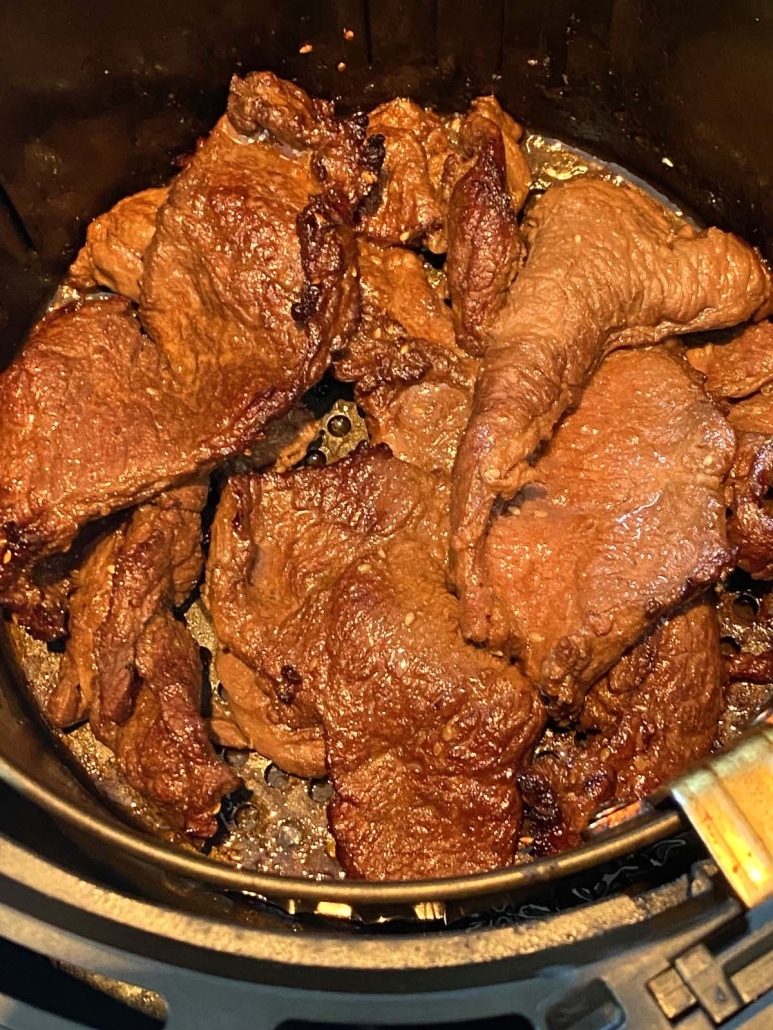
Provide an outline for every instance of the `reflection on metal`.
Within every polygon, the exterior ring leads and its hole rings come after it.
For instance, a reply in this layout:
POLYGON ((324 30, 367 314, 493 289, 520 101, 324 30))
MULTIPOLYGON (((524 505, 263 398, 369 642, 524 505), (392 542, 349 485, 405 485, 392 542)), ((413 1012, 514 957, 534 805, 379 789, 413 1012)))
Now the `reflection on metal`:
POLYGON ((153 990, 100 974, 63 961, 54 962, 63 971, 130 1008, 164 1025, 168 1019, 167 1006, 162 996, 153 990))
POLYGON ((737 895, 749 908, 773 897, 773 712, 769 711, 761 719, 757 730, 731 750, 713 757, 690 771, 672 784, 671 793, 693 825, 737 895))

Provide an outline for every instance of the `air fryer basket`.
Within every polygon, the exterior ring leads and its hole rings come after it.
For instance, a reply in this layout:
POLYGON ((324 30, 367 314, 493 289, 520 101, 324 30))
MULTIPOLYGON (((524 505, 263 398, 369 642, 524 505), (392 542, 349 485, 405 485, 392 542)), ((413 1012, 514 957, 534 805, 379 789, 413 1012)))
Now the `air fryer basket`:
MULTIPOLYGON (((265 67, 296 80, 312 92, 337 98, 343 107, 371 106, 396 94, 407 94, 446 110, 458 109, 474 95, 494 91, 507 109, 533 129, 565 140, 629 169, 700 219, 737 232, 773 256, 773 142, 767 115, 773 84, 773 9, 762 0, 729 5, 715 0, 696 5, 665 0, 333 0, 328 3, 178 0, 162 3, 33 2, 0 7, 0 308, 0 363, 6 364, 29 323, 81 242, 85 223, 127 193, 168 180, 175 156, 189 151, 223 108, 230 74, 265 67)), ((89 793, 55 754, 23 701, 23 687, 6 652, 0 671, 0 777, 39 804, 115 866, 156 867, 225 889, 325 905, 430 905, 434 902, 519 891, 645 846, 679 830, 682 818, 675 808, 647 811, 579 851, 515 869, 436 883, 384 884, 298 880, 239 870, 166 845, 127 827, 89 793)), ((757 760, 771 761, 766 738, 731 767, 747 776, 757 760)), ((690 810, 689 783, 680 800, 690 810)))

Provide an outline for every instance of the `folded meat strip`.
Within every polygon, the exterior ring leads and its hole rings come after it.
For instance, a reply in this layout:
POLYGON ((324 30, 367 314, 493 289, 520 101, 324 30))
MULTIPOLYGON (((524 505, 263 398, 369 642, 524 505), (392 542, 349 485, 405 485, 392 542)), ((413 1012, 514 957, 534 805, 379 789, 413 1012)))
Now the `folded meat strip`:
MULTIPOLYGON (((128 301, 120 297, 73 305, 47 316, 35 327, 19 357, 0 379, 0 603, 12 605, 14 579, 40 556, 67 548, 84 522, 136 503, 208 470, 225 457, 246 448, 269 420, 289 410, 298 396, 321 376, 332 349, 342 347, 357 318, 356 254, 350 231, 353 207, 342 191, 366 190, 365 173, 352 157, 366 152, 362 125, 317 120, 318 107, 306 96, 308 118, 325 144, 328 164, 340 154, 338 186, 322 186, 310 168, 319 155, 294 134, 292 120, 280 145, 255 122, 255 138, 242 135, 223 117, 170 188, 168 200, 158 211, 156 232, 144 256, 140 314, 145 334, 128 301)), ((298 90, 267 73, 252 75, 239 84, 240 96, 282 95, 286 88, 297 101, 298 90)), ((273 132, 284 111, 277 108, 268 123, 273 132)))
POLYGON ((773 579, 773 512, 771 508, 770 492, 773 487, 773 387, 768 386, 756 394, 729 407, 728 420, 735 429, 738 437, 737 453, 726 486, 726 501, 730 515, 728 522, 728 540, 735 547, 737 564, 757 579, 773 579))
POLYGON ((769 313, 771 298, 770 275, 755 251, 741 240, 713 228, 699 234, 667 214, 664 209, 638 189, 584 177, 548 190, 532 207, 526 229, 529 256, 490 335, 474 394, 473 411, 456 461, 452 507, 452 570, 462 601, 462 626, 467 638, 480 642, 488 640, 492 595, 483 570, 486 536, 495 499, 512 496, 533 476, 529 460, 542 441, 549 439, 562 414, 578 403, 586 382, 605 354, 616 347, 655 342, 671 334, 725 327, 769 313))
POLYGON ((431 475, 393 457, 385 447, 361 450, 326 469, 304 469, 282 475, 240 476, 230 480, 215 518, 205 591, 219 639, 254 674, 254 690, 271 699, 273 720, 294 728, 322 726, 326 761, 336 793, 328 811, 342 864, 349 874, 374 880, 467 874, 506 865, 514 856, 522 812, 514 775, 544 724, 533 690, 512 665, 464 643, 459 633, 456 600, 445 588, 448 486, 445 476, 431 475))
POLYGON ((174 619, 172 610, 189 596, 202 571, 200 514, 208 493, 206 483, 174 490, 133 511, 123 524, 98 543, 76 575, 69 616, 70 636, 61 662, 59 682, 48 701, 48 714, 55 726, 68 727, 87 717, 96 736, 115 752, 118 765, 131 786, 162 808, 171 822, 196 838, 212 834, 221 797, 235 788, 239 780, 215 755, 201 713, 202 672, 198 649, 185 626, 174 619))
POLYGON ((420 258, 413 252, 400 247, 382 248, 359 241, 362 296, 362 322, 344 353, 334 364, 337 377, 355 383, 355 398, 366 414, 372 442, 388 444, 395 455, 428 471, 440 470, 450 474, 461 434, 469 414, 477 362, 456 347, 452 318, 444 299, 441 276, 437 285, 431 285, 420 258))
POLYGON ((68 271, 68 284, 85 290, 99 285, 139 303, 144 255, 155 232, 157 211, 167 200, 169 190, 165 187, 148 189, 120 200, 113 208, 90 223, 87 229, 86 242, 68 271))
POLYGON ((682 361, 659 349, 616 352, 604 362, 587 387, 577 410, 567 417, 533 468, 533 481, 522 489, 504 514, 494 519, 486 541, 485 576, 492 589, 493 609, 489 638, 494 647, 519 654, 529 677, 536 682, 556 717, 565 719, 575 714, 588 687, 673 606, 718 578, 731 561, 726 541, 723 481, 734 457, 734 433, 682 361))
POLYGON ((663 621, 592 688, 585 701, 576 730, 556 733, 539 748, 533 764, 519 778, 534 838, 534 851, 538 856, 579 846, 582 832, 599 810, 615 803, 626 803, 645 797, 712 749, 722 704, 721 671, 718 622, 713 601, 697 601, 688 610, 663 621))
MULTIPOLYGON (((509 290, 522 263, 525 251, 517 224, 516 213, 526 196, 529 180, 527 176, 525 191, 517 184, 515 197, 510 192, 505 138, 497 122, 483 114, 479 105, 461 124, 459 139, 461 153, 472 158, 472 165, 457 181, 450 195, 447 219, 448 250, 446 268, 458 346, 477 357, 483 353, 488 333, 505 302, 509 290)), ((524 161, 517 144, 511 143, 519 157, 524 161)), ((457 157, 449 159, 449 163, 462 159, 457 157)))
POLYGON ((773 381, 773 325, 769 320, 748 327, 739 335, 728 342, 711 343, 687 350, 687 358, 693 367, 705 375, 705 389, 715 397, 735 399, 746 397, 773 381))

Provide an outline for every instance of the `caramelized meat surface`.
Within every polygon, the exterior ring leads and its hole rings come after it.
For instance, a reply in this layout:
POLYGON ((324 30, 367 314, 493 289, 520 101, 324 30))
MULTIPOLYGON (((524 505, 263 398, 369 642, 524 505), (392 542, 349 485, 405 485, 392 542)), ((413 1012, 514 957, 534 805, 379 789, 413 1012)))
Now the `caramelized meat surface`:
POLYGON ((168 197, 168 187, 145 190, 121 200, 113 208, 90 223, 86 235, 86 243, 77 256, 68 273, 68 284, 84 290, 99 285, 139 303, 144 256, 155 231, 157 213, 168 197))
POLYGON ((769 385, 759 393, 730 407, 728 417, 730 423, 735 427, 738 437, 737 453, 726 486, 726 501, 730 515, 728 522, 728 539, 736 549, 736 563, 756 578, 765 579, 773 578, 773 512, 771 508, 770 492, 773 487, 773 391, 769 385))
POLYGON ((487 541, 485 573, 495 599, 490 638, 495 646, 517 652, 558 718, 572 717, 590 685, 619 659, 662 615, 686 597, 716 580, 731 561, 726 542, 723 482, 734 456, 734 435, 723 417, 680 361, 659 349, 613 353, 602 365, 586 389, 578 409, 566 418, 533 469, 532 480, 511 503, 508 512, 494 520, 487 541))
POLYGON ((612 804, 640 800, 710 751, 715 737, 722 701, 718 622, 713 601, 702 601, 663 621, 590 690, 583 707, 577 729, 554 734, 540 746, 536 760, 519 778, 535 838, 535 852, 542 855, 580 845, 581 834, 597 811, 612 804))
POLYGON ((710 343, 702 347, 689 349, 687 357, 691 365, 706 376, 705 389, 715 397, 735 399, 749 396, 773 380, 773 323, 765 321, 746 328, 742 333, 726 343, 710 343))
POLYGON ((577 403, 590 376, 605 354, 615 347, 652 343, 672 334, 724 327, 768 314, 771 300, 770 277, 760 258, 747 244, 714 228, 699 234, 670 218, 660 206, 637 189, 586 178, 549 189, 532 207, 527 223, 528 258, 491 333, 475 389, 473 409, 456 461, 452 509, 452 571, 462 599, 462 626, 469 640, 485 642, 490 633, 491 590, 484 573, 485 541, 495 498, 513 496, 532 475, 528 459, 543 440, 549 439, 562 414, 577 403))
POLYGON ((49 699, 48 714, 54 724, 65 728, 87 717, 96 736, 115 752, 119 767, 132 787, 163 809, 170 823, 199 838, 211 835, 222 795, 233 790, 239 781, 214 754, 201 713, 202 672, 198 649, 184 625, 173 619, 172 608, 187 599, 202 571, 200 512, 208 494, 206 484, 172 491, 135 510, 122 525, 99 542, 75 577, 75 588, 70 602, 69 639, 61 664, 59 683, 49 699))
MULTIPOLYGON (((138 502, 205 471, 247 446, 267 422, 289 410, 298 396, 321 376, 333 348, 342 346, 354 324, 357 306, 356 256, 350 230, 352 206, 337 188, 325 191, 312 172, 313 151, 293 151, 267 139, 242 137, 223 118, 170 188, 168 200, 158 211, 156 232, 145 255, 141 289, 142 330, 127 301, 120 298, 81 304, 48 315, 35 327, 19 359, 0 378, 0 401, 5 415, 0 430, 0 601, 12 605, 12 584, 24 568, 41 555, 66 548, 85 521, 138 502)), ((280 79, 262 76, 247 79, 243 90, 283 89, 280 79)))
POLYGON ((532 689, 514 667, 464 643, 458 630, 457 603, 445 586, 444 556, 447 539, 447 484, 443 476, 431 476, 391 456, 386 448, 361 450, 328 469, 305 469, 279 476, 242 476, 231 479, 216 516, 207 576, 207 596, 219 638, 254 674, 255 688, 272 700, 273 720, 294 728, 322 726, 327 767, 336 790, 329 812, 341 862, 350 874, 375 879, 412 878, 465 873, 500 867, 513 859, 521 817, 515 774, 544 721, 532 689))
POLYGON ((469 415, 477 362, 457 348, 451 315, 443 299, 442 279, 433 287, 418 255, 402 248, 382 248, 360 243, 360 274, 362 289, 362 322, 343 356, 334 363, 337 377, 355 383, 355 398, 366 414, 372 442, 387 444, 396 456, 429 471, 440 470, 450 475, 461 435, 469 415))

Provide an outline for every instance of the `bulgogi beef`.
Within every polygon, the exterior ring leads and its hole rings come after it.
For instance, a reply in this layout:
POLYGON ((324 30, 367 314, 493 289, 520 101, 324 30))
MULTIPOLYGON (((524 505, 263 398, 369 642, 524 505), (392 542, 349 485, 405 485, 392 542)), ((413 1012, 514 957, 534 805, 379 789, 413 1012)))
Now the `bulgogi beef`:
POLYGON ((493 646, 518 654, 529 677, 537 683, 555 715, 563 719, 574 716, 587 689, 654 625, 658 618, 685 598, 716 581, 732 560, 726 543, 723 480, 734 458, 734 432, 681 360, 657 349, 616 352, 605 360, 588 385, 577 410, 566 418, 531 470, 532 481, 514 498, 505 514, 493 519, 486 543, 484 574, 492 590, 492 617, 488 635, 493 646))
POLYGON ((579 845, 582 833, 596 812, 614 803, 630 802, 644 797, 710 751, 715 738, 722 702, 718 620, 713 600, 695 602, 686 611, 664 620, 591 689, 582 708, 576 729, 555 735, 519 780, 529 811, 535 854, 545 854, 579 845))
POLYGON ((711 394, 719 398, 737 399, 746 397, 773 381, 773 324, 768 320, 749 327, 728 342, 711 343, 687 350, 687 360, 706 377, 705 388, 711 394))
POLYGON ((328 810, 341 861, 349 874, 378 879, 449 875, 496 868, 513 860, 521 817, 515 772, 541 729, 543 718, 533 690, 513 666, 463 642, 458 630, 457 603, 445 586, 448 482, 395 459, 385 447, 362 449, 327 469, 304 469, 282 475, 236 476, 226 488, 213 528, 206 593, 219 641, 253 672, 253 690, 271 699, 271 720, 293 728, 323 727, 326 765, 337 792, 328 810))
POLYGON ((60 669, 59 682, 48 701, 48 715, 56 725, 67 727, 87 717, 96 737, 112 748, 129 785, 163 808, 168 821, 196 837, 206 838, 214 832, 221 797, 235 788, 239 779, 215 755, 201 711, 202 671, 198 649, 185 626, 173 618, 173 609, 187 598, 200 577, 202 566, 200 513, 207 496, 206 483, 172 491, 137 509, 120 526, 98 543, 76 575, 69 616, 69 638, 60 669))
POLYGON ((77 256, 68 273, 68 283, 79 290, 101 286, 126 297, 136 303, 140 301, 140 285, 145 254, 155 232, 157 211, 168 199, 168 188, 152 188, 122 199, 110 210, 90 223, 87 230, 86 243, 77 256))
POLYGON ((740 567, 760 579, 773 579, 773 514, 770 503, 770 492, 773 487, 773 389, 768 385, 758 393, 730 406, 727 419, 735 429, 738 437, 737 453, 726 486, 726 501, 730 515, 728 522, 728 539, 736 549, 736 561, 740 567))
MULTIPOLYGON (((46 317, 33 331, 17 361, 0 378, 0 400, 5 415, 0 430, 0 601, 13 607, 13 581, 37 557, 66 548, 84 522, 140 501, 209 469, 249 444, 268 420, 286 412, 301 393, 319 378, 334 347, 341 346, 354 326, 357 309, 356 255, 351 233, 353 206, 339 189, 322 185, 310 170, 319 152, 281 146, 269 139, 241 137, 224 117, 173 183, 156 217, 156 231, 145 254, 140 293, 142 329, 127 301, 120 298, 77 304, 46 317)), ((327 117, 318 130, 323 141, 343 139, 347 156, 365 153, 364 131, 355 125, 329 124, 327 117)), ((281 93, 285 85, 268 73, 247 77, 240 91, 281 93)), ((318 110, 307 96, 308 118, 314 125, 318 110)), ((346 164, 352 176, 364 175, 364 165, 346 164)), ((354 192, 368 188, 358 181, 345 184, 354 192)))
POLYGON ((512 496, 531 478, 530 455, 551 435, 562 414, 577 403, 590 375, 606 353, 617 347, 652 343, 672 334, 725 327, 768 314, 772 297, 769 274, 758 255, 743 241, 713 228, 699 234, 668 215, 660 205, 637 189, 585 177, 548 190, 530 210, 526 230, 528 258, 491 333, 475 388, 472 414, 456 461, 452 507, 452 572, 462 600, 462 628, 469 639, 484 643, 490 633, 491 589, 484 572, 485 540, 495 499, 512 496))

